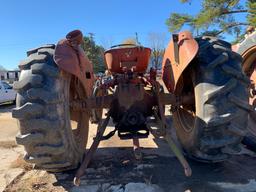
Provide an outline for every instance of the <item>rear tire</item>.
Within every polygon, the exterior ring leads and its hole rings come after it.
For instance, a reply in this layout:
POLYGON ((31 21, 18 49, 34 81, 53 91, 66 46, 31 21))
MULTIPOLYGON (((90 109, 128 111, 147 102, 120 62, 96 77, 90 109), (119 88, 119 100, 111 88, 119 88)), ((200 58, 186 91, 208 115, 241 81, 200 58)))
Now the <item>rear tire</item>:
POLYGON ((230 155, 240 151, 239 146, 242 139, 246 132, 248 112, 249 108, 247 87, 249 82, 247 77, 242 73, 241 64, 241 57, 237 54, 231 51, 231 44, 211 37, 203 37, 196 39, 199 45, 199 50, 198 54, 187 69, 185 70, 177 87, 176 95, 180 96, 185 94, 194 93, 195 99, 195 103, 191 105, 179 107, 173 111, 173 116, 178 138, 184 150, 191 158, 204 162, 218 162, 227 159, 230 155))
POLYGON ((24 146, 26 153, 24 158, 27 162, 35 164, 37 168, 43 169, 48 171, 55 172, 67 170, 76 168, 82 160, 85 145, 86 145, 88 134, 89 118, 87 114, 83 112, 78 116, 74 114, 70 107, 70 101, 72 90, 70 92, 72 77, 59 70, 53 59, 55 45, 47 45, 27 52, 28 58, 20 63, 21 74, 18 82, 15 82, 14 87, 18 91, 16 105, 18 106, 12 112, 13 117, 18 119, 18 125, 20 130, 20 134, 16 138, 17 143, 24 146), (72 131, 71 120, 75 116, 77 123, 77 129, 72 131), (81 127, 85 128, 83 134, 83 138, 77 136, 81 127))

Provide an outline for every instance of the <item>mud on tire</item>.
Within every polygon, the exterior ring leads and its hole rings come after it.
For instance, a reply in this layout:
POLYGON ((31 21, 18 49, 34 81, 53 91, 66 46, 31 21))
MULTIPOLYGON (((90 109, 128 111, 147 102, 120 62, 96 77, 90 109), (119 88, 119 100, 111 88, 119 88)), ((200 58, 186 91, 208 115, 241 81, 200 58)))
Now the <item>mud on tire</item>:
POLYGON ((178 92, 181 94, 193 92, 195 97, 195 103, 191 106, 184 106, 176 109, 173 113, 174 121, 178 138, 188 156, 199 161, 206 162, 217 162, 225 160, 232 154, 238 152, 241 140, 246 134, 248 112, 250 109, 248 102, 248 93, 247 89, 249 81, 242 71, 241 66, 242 59, 238 54, 231 51, 231 44, 211 37, 196 38, 199 45, 199 51, 197 56, 192 62, 191 66, 184 72, 183 79, 190 80, 190 84, 194 88, 188 88, 188 82, 184 83, 183 88, 178 92))
MULTIPOLYGON (((49 171, 61 171, 76 168, 80 161, 81 162, 85 144, 81 144, 76 140, 71 128, 70 117, 69 101, 70 77, 61 74, 53 59, 55 45, 46 45, 27 52, 28 58, 20 63, 21 74, 18 82, 15 82, 14 87, 18 91, 16 103, 17 107, 12 112, 13 117, 18 119, 18 125, 20 129, 20 133, 16 138, 17 143, 24 146, 26 153, 24 158, 27 162, 35 164, 37 168, 43 169, 49 171)), ((87 126, 85 122, 84 126, 87 126)))

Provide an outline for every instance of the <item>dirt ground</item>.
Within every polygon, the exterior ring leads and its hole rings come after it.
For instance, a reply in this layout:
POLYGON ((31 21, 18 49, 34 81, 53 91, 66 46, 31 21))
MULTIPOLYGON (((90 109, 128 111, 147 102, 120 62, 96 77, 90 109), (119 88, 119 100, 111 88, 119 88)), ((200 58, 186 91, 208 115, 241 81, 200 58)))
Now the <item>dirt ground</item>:
MULTIPOLYGON (((203 164, 189 160, 193 173, 189 179, 185 177, 181 166, 170 150, 166 142, 161 139, 157 139, 152 136, 141 141, 143 157, 140 161, 135 160, 132 149, 132 143, 130 140, 122 141, 116 136, 107 141, 102 142, 93 160, 82 179, 80 187, 76 187, 72 184, 75 171, 71 171, 63 173, 51 174, 44 171, 32 169, 31 165, 26 164, 21 158, 24 153, 23 148, 15 144, 14 138, 18 131, 16 120, 11 118, 11 110, 13 105, 0 106, 0 166, 0 191, 36 191, 40 192, 45 191, 54 191, 58 192, 67 191, 78 192, 82 191, 91 192, 132 192, 143 191, 150 192, 173 191, 177 192, 182 191, 191 192, 252 192, 256 191, 256 160, 255 162, 256 154, 244 148, 239 155, 234 156, 226 162, 213 164, 203 164)), ((95 134, 96 126, 91 124, 90 144, 95 134)), ((168 114, 168 119, 171 125, 171 116, 168 114)), ((110 125, 107 131, 114 129, 110 125)), ((153 122, 150 123, 155 126, 153 122)))

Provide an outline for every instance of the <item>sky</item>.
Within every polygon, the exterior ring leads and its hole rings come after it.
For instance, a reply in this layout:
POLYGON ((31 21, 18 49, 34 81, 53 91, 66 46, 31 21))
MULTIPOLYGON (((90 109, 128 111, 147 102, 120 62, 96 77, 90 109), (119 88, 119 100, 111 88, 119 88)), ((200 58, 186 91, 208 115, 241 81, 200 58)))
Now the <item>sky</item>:
POLYGON ((0 64, 9 70, 17 68, 19 61, 26 57, 26 51, 44 44, 51 43, 56 43, 70 31, 75 29, 79 29, 86 35, 93 33, 97 44, 101 44, 105 47, 120 43, 127 38, 134 37, 137 31, 138 37, 140 43, 147 46, 149 33, 165 33, 168 39, 172 36, 168 31, 165 21, 172 12, 196 14, 200 8, 200 1, 193 1, 191 5, 187 4, 182 4, 177 0, 85 0, 45 0, 41 1, 35 0, 0 0, 0 64))

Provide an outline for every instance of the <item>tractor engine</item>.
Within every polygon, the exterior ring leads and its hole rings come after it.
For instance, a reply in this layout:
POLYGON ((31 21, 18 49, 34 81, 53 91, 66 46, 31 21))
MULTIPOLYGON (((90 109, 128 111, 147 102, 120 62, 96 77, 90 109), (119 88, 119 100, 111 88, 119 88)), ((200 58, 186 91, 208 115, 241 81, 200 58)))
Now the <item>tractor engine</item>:
POLYGON ((148 116, 152 115, 152 109, 155 103, 154 98, 150 91, 150 81, 143 76, 147 68, 149 62, 151 51, 150 49, 145 47, 127 44, 122 44, 113 47, 109 50, 105 52, 105 58, 108 70, 112 74, 113 78, 110 84, 103 86, 108 86, 114 88, 114 99, 112 105, 110 109, 110 115, 112 118, 119 136, 122 139, 140 138, 144 138, 148 136, 149 130, 146 125, 146 121, 148 116))

